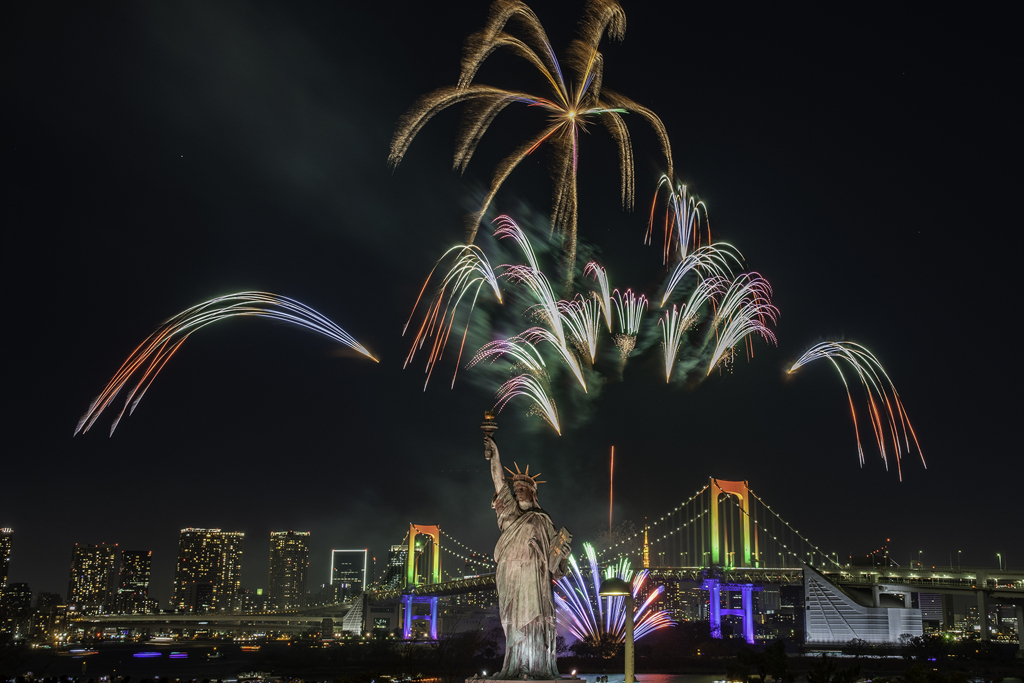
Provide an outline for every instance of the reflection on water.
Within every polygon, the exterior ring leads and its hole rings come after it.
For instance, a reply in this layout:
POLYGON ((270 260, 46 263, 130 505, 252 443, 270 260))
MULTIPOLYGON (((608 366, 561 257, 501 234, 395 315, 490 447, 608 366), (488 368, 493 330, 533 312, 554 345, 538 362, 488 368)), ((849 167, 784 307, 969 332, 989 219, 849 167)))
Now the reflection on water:
MULTIPOLYGON (((705 674, 686 674, 682 675, 672 674, 639 674, 634 677, 638 683, 712 683, 723 680, 721 675, 705 674)), ((624 673, 610 672, 606 674, 584 673, 577 673, 577 677, 585 680, 589 683, 596 683, 596 678, 607 674, 608 683, 624 683, 624 673)))

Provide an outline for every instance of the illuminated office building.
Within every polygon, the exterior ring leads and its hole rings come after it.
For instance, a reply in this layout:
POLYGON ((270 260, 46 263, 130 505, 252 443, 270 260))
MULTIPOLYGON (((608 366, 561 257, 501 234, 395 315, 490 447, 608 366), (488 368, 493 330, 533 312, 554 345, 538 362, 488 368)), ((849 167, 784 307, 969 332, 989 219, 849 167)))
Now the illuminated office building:
POLYGON ((338 601, 344 601, 362 593, 366 584, 367 550, 336 550, 331 550, 331 585, 335 589, 338 601))
POLYGON ((389 550, 387 565, 382 587, 385 589, 396 589, 401 588, 404 584, 404 580, 407 570, 408 546, 403 544, 401 545, 392 545, 389 550))
POLYGON ((218 529, 186 528, 180 531, 179 548, 172 605, 174 609, 187 612, 235 611, 241 608, 241 592, 240 579, 244 537, 243 532, 225 532, 218 529))
POLYGON ((8 575, 9 562, 12 545, 13 530, 10 528, 0 528, 0 591, 6 583, 8 575))
POLYGON ((279 531, 271 532, 269 566, 268 591, 271 604, 277 609, 292 609, 304 606, 309 562, 309 546, 310 532, 279 531))
POLYGON ((117 607, 119 612, 127 614, 142 613, 148 612, 148 593, 151 565, 151 551, 122 551, 121 558, 120 580, 117 595, 117 607))
POLYGON ((73 551, 68 593, 68 603, 80 611, 88 613, 108 611, 114 606, 117 581, 116 560, 117 544, 83 545, 76 544, 73 551))

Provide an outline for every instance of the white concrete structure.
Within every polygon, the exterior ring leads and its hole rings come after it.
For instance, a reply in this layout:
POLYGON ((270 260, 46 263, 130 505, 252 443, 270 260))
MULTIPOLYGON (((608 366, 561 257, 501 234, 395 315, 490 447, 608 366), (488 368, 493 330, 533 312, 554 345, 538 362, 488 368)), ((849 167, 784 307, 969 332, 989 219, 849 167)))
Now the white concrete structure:
POLYGON ((843 644, 857 638, 872 643, 897 643, 902 635, 921 636, 923 632, 921 610, 910 608, 911 598, 905 587, 876 585, 872 587, 872 594, 870 598, 845 591, 807 565, 804 569, 805 627, 805 643, 810 644, 843 644), (898 593, 903 595, 902 606, 893 597, 886 600, 897 604, 891 606, 883 604, 884 594, 898 593))

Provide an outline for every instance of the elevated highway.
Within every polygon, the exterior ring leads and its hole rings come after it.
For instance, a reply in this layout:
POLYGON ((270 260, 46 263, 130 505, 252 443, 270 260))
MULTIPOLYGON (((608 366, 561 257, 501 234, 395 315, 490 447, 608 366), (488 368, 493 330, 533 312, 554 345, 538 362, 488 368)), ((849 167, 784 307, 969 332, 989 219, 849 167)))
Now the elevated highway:
POLYGON ((257 633, 265 631, 283 632, 297 634, 323 625, 326 619, 341 621, 351 608, 351 603, 336 606, 277 612, 230 612, 203 614, 151 614, 129 615, 85 615, 71 622, 76 626, 87 629, 100 629, 113 628, 155 631, 199 630, 230 631, 240 633, 257 633))

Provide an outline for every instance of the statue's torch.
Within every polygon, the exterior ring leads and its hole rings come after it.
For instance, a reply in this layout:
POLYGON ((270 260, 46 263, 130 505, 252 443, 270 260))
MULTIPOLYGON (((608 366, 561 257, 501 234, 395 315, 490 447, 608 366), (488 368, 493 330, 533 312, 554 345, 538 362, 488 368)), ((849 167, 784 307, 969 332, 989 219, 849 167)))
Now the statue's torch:
MULTIPOLYGON (((494 433, 498 427, 496 421, 496 413, 490 409, 484 412, 484 420, 481 424, 481 430, 484 432, 485 436, 492 439, 494 433)), ((490 460, 492 454, 489 445, 485 450, 485 458, 490 460)))

